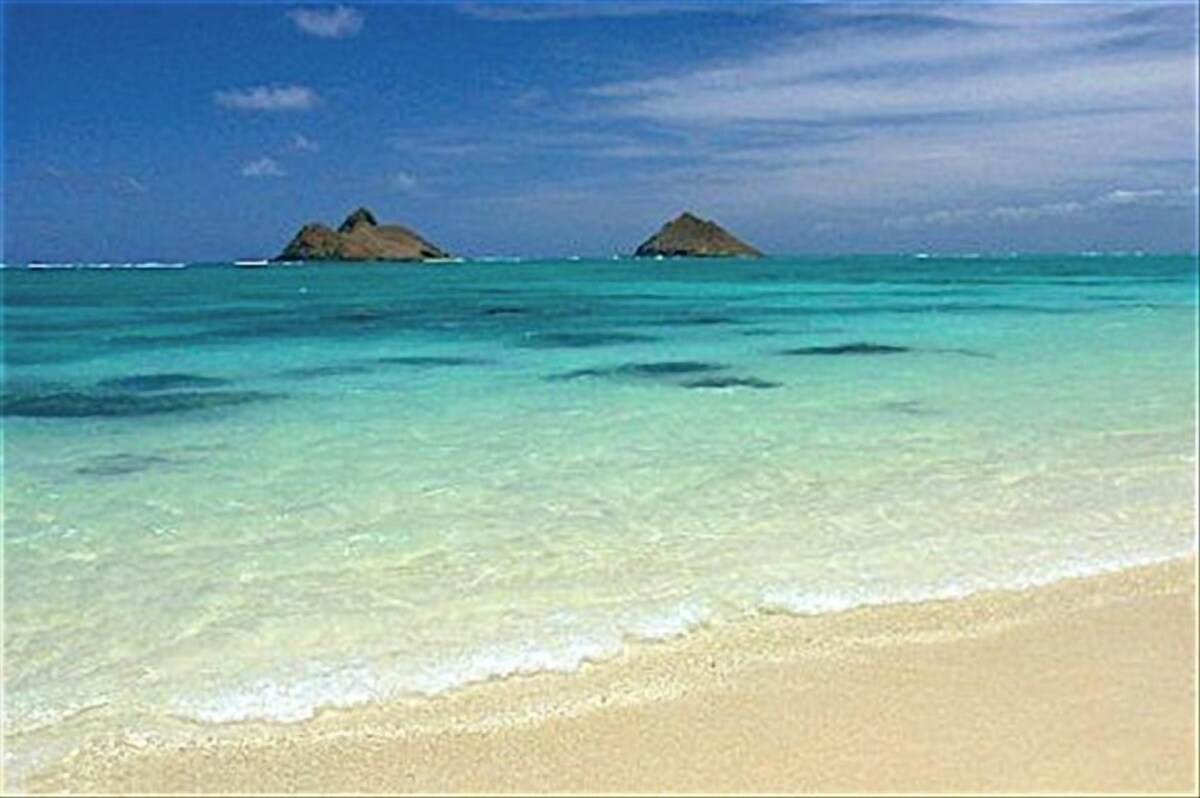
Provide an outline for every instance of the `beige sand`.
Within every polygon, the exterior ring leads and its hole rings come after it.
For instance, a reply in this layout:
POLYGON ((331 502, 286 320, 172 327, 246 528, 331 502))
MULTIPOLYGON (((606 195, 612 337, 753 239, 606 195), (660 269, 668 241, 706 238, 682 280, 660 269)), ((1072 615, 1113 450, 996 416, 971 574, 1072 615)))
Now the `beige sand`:
POLYGON ((1197 784, 1196 559, 1190 559, 1013 594, 857 611, 815 618, 769 617, 711 630, 674 643, 642 646, 616 661, 589 666, 580 674, 512 679, 461 691, 446 699, 384 709, 334 713, 286 730, 242 727, 236 737, 182 750, 140 750, 128 745, 87 752, 29 782, 29 789, 74 791, 535 792, 1067 791, 1195 792, 1197 784))

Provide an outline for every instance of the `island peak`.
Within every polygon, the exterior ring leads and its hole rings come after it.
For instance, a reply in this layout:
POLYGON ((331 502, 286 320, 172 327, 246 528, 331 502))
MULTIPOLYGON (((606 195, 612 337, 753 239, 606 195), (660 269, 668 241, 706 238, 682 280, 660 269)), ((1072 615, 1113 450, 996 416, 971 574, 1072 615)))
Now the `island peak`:
POLYGON ((360 206, 346 218, 338 229, 338 233, 348 233, 360 225, 367 225, 373 227, 378 227, 378 221, 372 212, 364 206, 360 206))
POLYGON ((762 252, 737 238, 713 221, 704 219, 689 211, 685 211, 664 225, 660 230, 640 245, 635 252, 635 257, 763 257, 762 252))
POLYGON ((450 257, 447 253, 409 228, 394 224, 380 225, 372 212, 365 207, 359 207, 349 215, 336 231, 321 222, 312 222, 304 225, 274 261, 418 261, 450 257))

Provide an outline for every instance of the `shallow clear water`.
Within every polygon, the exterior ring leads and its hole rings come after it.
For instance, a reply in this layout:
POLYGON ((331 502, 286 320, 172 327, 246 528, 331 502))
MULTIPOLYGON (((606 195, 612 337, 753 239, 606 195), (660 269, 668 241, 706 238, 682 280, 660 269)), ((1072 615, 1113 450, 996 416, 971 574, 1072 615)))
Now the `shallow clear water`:
POLYGON ((989 258, 777 258, 764 261, 558 262, 385 266, 315 265, 246 270, 220 264, 154 269, 4 270, 4 464, 5 730, 10 768, 19 769, 89 737, 124 728, 171 735, 225 721, 304 719, 321 707, 430 694, 483 678, 557 669, 612 655, 633 639, 660 639, 764 611, 812 612, 1017 587, 1195 552, 1196 258, 1044 256, 989 258))

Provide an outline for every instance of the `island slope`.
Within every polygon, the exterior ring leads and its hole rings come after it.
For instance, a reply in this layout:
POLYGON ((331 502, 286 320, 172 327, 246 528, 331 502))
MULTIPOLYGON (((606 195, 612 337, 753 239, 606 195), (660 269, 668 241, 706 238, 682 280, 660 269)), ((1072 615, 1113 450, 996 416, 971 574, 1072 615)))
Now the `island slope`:
POLYGON ((763 257, 763 252, 737 238, 713 221, 702 219, 690 212, 686 212, 667 223, 655 234, 640 245, 635 252, 635 257, 763 257))
POLYGON ((398 225, 380 225, 369 209, 361 207, 348 216, 336 231, 321 223, 310 223, 303 226, 279 255, 273 260, 282 262, 291 261, 418 261, 450 257, 447 253, 411 229, 398 225))

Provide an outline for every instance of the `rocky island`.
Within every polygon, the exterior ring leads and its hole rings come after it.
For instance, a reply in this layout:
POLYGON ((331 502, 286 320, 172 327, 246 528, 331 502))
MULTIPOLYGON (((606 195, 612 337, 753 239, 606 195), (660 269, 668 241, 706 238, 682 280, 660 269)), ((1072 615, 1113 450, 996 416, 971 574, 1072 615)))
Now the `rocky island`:
POLYGON ((450 257, 447 253, 408 228, 398 225, 380 225, 369 209, 360 207, 348 216, 336 231, 321 223, 305 224, 280 254, 272 260, 279 262, 296 261, 418 261, 450 257))
POLYGON ((740 240, 711 220, 704 220, 689 212, 685 212, 666 224, 655 234, 639 246, 635 252, 635 257, 764 257, 762 252, 740 240))

